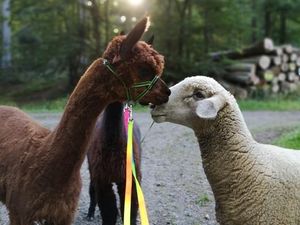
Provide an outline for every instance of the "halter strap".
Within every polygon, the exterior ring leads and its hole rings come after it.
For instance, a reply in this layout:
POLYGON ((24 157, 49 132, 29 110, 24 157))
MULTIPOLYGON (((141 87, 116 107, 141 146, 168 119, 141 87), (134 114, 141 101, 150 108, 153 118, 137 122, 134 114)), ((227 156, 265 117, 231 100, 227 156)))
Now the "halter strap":
POLYGON ((152 80, 148 81, 141 82, 133 84, 130 88, 128 88, 125 82, 121 79, 120 75, 116 73, 112 66, 108 61, 107 59, 103 59, 103 65, 105 65, 108 70, 120 81, 124 89, 125 89, 127 101, 130 102, 130 101, 134 101, 131 94, 131 89, 140 88, 146 87, 145 88, 145 90, 144 90, 137 96, 135 100, 136 102, 143 98, 153 87, 159 78, 159 76, 155 75, 155 76, 152 80))

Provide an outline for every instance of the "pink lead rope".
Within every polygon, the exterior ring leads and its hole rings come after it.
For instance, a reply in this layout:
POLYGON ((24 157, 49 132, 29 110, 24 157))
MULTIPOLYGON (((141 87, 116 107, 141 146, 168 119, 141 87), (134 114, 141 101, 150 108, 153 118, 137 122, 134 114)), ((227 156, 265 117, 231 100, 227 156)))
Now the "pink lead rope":
POLYGON ((146 206, 143 194, 142 189, 137 178, 132 148, 133 148, 133 122, 134 122, 132 118, 132 106, 130 106, 126 105, 124 109, 124 120, 126 131, 128 138, 127 144, 126 161, 126 183, 125 192, 124 215, 124 225, 130 225, 131 213, 131 207, 132 185, 132 177, 133 175, 136 187, 139 206, 140 212, 141 225, 149 225, 149 222, 147 213, 146 206))

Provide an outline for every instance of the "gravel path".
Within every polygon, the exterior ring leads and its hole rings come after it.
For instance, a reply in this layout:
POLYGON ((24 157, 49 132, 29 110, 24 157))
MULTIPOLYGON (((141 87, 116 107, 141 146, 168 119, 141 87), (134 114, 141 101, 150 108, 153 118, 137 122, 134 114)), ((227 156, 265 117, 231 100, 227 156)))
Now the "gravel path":
MULTIPOLYGON (((217 224, 215 220, 214 211, 214 199, 201 164, 200 152, 195 138, 192 131, 184 127, 168 123, 163 124, 155 124, 147 136, 143 144, 143 180, 142 184, 149 212, 150 222, 153 225, 213 225, 217 224)), ((257 140, 264 143, 269 143, 284 132, 300 125, 300 112, 275 112, 260 111, 256 112, 243 112, 247 123, 257 140)), ((83 189, 81 195, 77 216, 74 225, 93 225, 100 224, 99 211, 95 221, 89 222, 85 220, 89 202, 88 190, 89 176, 86 163, 82 166, 83 189)), ((45 113, 40 114, 32 114, 33 117, 49 128, 53 128, 57 123, 61 114, 45 113)), ((134 116, 141 128, 143 133, 147 130, 151 122, 151 119, 148 113, 138 113, 134 116)), ((7 225, 7 213, 4 206, 0 204, 0 225, 7 225)))

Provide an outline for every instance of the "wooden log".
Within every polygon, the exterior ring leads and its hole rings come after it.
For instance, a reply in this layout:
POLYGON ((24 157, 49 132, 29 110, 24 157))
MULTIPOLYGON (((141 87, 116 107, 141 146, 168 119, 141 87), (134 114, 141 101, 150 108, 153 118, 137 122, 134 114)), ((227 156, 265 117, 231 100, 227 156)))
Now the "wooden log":
POLYGON ((300 58, 299 56, 296 60, 296 62, 295 62, 298 67, 300 67, 300 58))
POLYGON ((271 82, 274 77, 274 74, 272 70, 264 70, 266 71, 262 71, 261 75, 264 80, 268 82, 271 82))
POLYGON ((269 69, 273 72, 274 76, 276 76, 276 77, 280 74, 281 70, 280 66, 274 66, 269 69))
POLYGON ((240 85, 236 85, 228 82, 224 80, 218 80, 219 83, 227 90, 238 99, 246 99, 248 97, 248 93, 247 89, 244 88, 239 86, 240 85))
POLYGON ((277 76, 273 76, 275 77, 271 80, 270 84, 271 82, 271 85, 276 84, 278 84, 279 81, 277 76))
POLYGON ((300 67, 297 67, 295 71, 296 75, 300 76, 300 67))
POLYGON ((262 55, 260 56, 258 56, 249 58, 245 58, 241 60, 241 62, 248 63, 252 63, 257 65, 257 67, 264 70, 269 68, 271 64, 271 58, 270 56, 262 55))
POLYGON ((289 56, 286 54, 282 54, 281 58, 282 56, 282 62, 285 63, 289 61, 289 56))
POLYGON ((243 63, 236 63, 229 65, 225 70, 228 72, 224 75, 224 79, 237 83, 247 85, 255 84, 259 83, 259 79, 255 74, 256 70, 256 66, 255 64, 243 63))
POLYGON ((286 74, 284 73, 279 73, 277 77, 279 82, 287 80, 286 79, 286 74))
POLYGON ((225 70, 230 71, 228 72, 232 72, 241 71, 250 72, 254 74, 255 74, 256 69, 256 65, 255 64, 245 63, 239 63, 241 62, 232 64, 225 68, 225 70))
POLYGON ((281 64, 282 62, 282 60, 280 56, 273 56, 271 59, 271 65, 273 65, 277 66, 281 64))
POLYGON ((252 78, 252 81, 253 85, 257 85, 261 83, 261 81, 258 76, 254 75, 252 78))
POLYGON ((296 72, 295 74, 295 78, 294 82, 298 82, 297 83, 300 81, 300 77, 296 72))
POLYGON ((294 72, 296 69, 296 64, 294 63, 290 63, 288 64, 289 70, 289 71, 294 72))
POLYGON ((225 51, 210 53, 209 55, 211 56, 213 60, 219 60, 223 58, 236 59, 240 59, 255 56, 268 53, 274 50, 274 45, 272 40, 268 38, 264 38, 262 41, 258 42, 251 46, 237 51, 225 51))
POLYGON ((237 84, 246 85, 250 85, 254 83, 254 81, 253 74, 249 72, 239 71, 241 72, 232 72, 228 73, 222 77, 226 80, 229 81, 230 81, 237 84))
POLYGON ((280 88, 279 84, 277 82, 276 84, 272 84, 271 87, 271 92, 277 94, 279 92, 280 88))
POLYGON ((296 91, 298 86, 297 85, 296 83, 292 83, 285 81, 286 82, 281 82, 280 84, 280 88, 281 92, 286 93, 288 93, 296 91))
POLYGON ((273 50, 268 52, 268 55, 277 56, 281 56, 283 53, 283 49, 280 47, 276 46, 276 48, 275 46, 273 50))
POLYGON ((295 62, 296 61, 298 57, 296 53, 291 53, 289 56, 289 61, 291 62, 295 62))
POLYGON ((282 63, 281 66, 281 71, 283 72, 287 72, 289 68, 287 63, 282 63))
POLYGON ((284 52, 290 54, 293 52, 293 48, 292 45, 288 44, 282 46, 284 52))
POLYGON ((294 82, 296 79, 296 73, 294 72, 291 72, 287 73, 287 81, 292 82, 294 82))

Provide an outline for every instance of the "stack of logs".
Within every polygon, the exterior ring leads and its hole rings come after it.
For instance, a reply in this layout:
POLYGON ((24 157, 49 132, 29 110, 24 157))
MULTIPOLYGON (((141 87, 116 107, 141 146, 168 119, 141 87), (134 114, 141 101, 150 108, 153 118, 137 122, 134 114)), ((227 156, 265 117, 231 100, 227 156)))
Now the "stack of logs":
POLYGON ((214 61, 220 61, 224 59, 229 59, 231 63, 225 68, 225 74, 218 74, 221 83, 234 94, 238 97, 243 98, 247 97, 249 91, 261 90, 267 93, 287 93, 295 91, 300 86, 300 49, 288 44, 281 46, 274 46, 273 41, 266 37, 265 39, 247 48, 242 49, 239 51, 227 51, 211 53, 210 55, 214 61))

